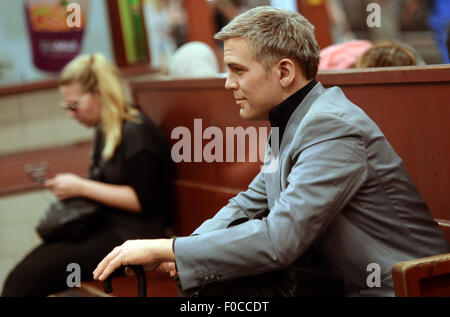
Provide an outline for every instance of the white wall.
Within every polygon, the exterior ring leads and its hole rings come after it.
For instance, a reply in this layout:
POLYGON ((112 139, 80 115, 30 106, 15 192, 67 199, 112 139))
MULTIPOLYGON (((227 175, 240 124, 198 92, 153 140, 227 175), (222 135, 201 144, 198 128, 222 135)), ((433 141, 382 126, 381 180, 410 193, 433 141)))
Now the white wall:
POLYGON ((93 130, 88 128, 69 118, 66 112, 58 106, 60 100, 60 96, 57 88, 48 89, 0 97, 0 155, 4 155, 19 152, 76 143, 81 141, 90 140, 93 136, 93 130))
MULTIPOLYGON (((55 74, 48 73, 41 71, 34 67, 32 60, 32 54, 31 47, 26 26, 24 7, 25 0, 18 0, 10 1, 0 0, 0 64, 12 64, 12 68, 2 71, 3 76, 0 77, 0 86, 17 83, 34 81, 53 77, 55 74)), ((114 59, 110 34, 109 19, 107 13, 107 9, 105 0, 96 0, 94 1, 89 1, 90 5, 88 11, 88 19, 83 41, 82 54, 87 53, 100 52, 104 54, 110 62, 114 59)))
POLYGON ((270 2, 272 6, 284 9, 288 9, 294 11, 298 11, 297 2, 296 0, 271 0, 270 2))

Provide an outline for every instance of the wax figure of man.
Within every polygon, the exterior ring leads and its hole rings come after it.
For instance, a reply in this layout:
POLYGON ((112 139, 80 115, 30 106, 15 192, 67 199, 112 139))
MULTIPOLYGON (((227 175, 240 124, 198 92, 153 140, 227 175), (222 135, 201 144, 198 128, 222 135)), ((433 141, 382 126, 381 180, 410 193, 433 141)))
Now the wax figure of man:
POLYGON ((113 250, 98 266, 94 273, 94 278, 103 280, 120 265, 143 264, 148 269, 166 269, 179 280, 180 287, 188 294, 289 296, 294 295, 299 282, 289 269, 310 250, 320 255, 345 285, 341 295, 350 296, 357 295, 394 296, 391 269, 396 262, 448 252, 450 248, 399 158, 375 123, 359 108, 348 100, 339 88, 324 89, 315 79, 320 56, 312 25, 298 13, 269 7, 257 7, 238 16, 215 37, 224 41, 224 61, 229 70, 225 87, 233 92, 242 118, 250 120, 270 120, 271 125, 279 128, 280 142, 279 154, 274 153, 269 141, 266 151, 267 157, 277 157, 279 164, 278 169, 266 173, 263 169, 249 185, 248 190, 237 195, 211 219, 204 222, 191 236, 165 240, 141 240, 129 241, 113 250), (379 266, 381 283, 379 287, 369 287, 367 267, 372 263, 379 266))

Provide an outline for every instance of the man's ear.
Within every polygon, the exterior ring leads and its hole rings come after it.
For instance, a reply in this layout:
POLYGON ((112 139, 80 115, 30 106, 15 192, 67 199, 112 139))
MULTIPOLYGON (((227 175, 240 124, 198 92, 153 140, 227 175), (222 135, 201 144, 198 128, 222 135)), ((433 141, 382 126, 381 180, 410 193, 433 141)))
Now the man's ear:
POLYGON ((280 83, 283 88, 285 88, 291 85, 295 78, 297 69, 296 70, 295 63, 289 58, 282 58, 278 63, 278 67, 280 74, 280 83))

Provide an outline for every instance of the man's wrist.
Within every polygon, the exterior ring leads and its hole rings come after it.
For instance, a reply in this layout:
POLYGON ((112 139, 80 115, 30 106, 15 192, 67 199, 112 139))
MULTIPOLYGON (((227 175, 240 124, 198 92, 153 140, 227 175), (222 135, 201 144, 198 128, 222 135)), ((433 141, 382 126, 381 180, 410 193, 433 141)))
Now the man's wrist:
POLYGON ((172 251, 174 255, 174 259, 175 267, 176 271, 178 271, 177 265, 175 259, 175 242, 176 238, 175 236, 172 240, 172 251))
POLYGON ((174 252, 173 247, 174 239, 159 239, 158 242, 160 246, 159 251, 160 249, 159 259, 160 257, 160 262, 174 262, 175 260, 174 252))

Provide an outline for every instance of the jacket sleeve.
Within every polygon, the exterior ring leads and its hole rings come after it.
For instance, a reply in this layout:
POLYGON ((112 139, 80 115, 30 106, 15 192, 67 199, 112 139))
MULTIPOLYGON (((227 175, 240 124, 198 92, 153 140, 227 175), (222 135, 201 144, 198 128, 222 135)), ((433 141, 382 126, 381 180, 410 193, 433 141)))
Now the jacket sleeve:
POLYGON ((301 132, 308 141, 306 148, 300 140, 296 146, 298 152, 292 152, 293 166, 287 178, 287 185, 273 205, 268 216, 262 219, 254 219, 228 229, 220 229, 195 236, 177 238, 174 245, 176 261, 181 285, 184 290, 198 287, 213 281, 237 279, 241 277, 260 274, 285 268, 297 259, 325 229, 361 186, 367 177, 367 164, 364 145, 358 129, 351 127, 341 119, 333 116, 322 114, 304 125, 301 132))
POLYGON ((251 218, 252 215, 260 210, 268 208, 267 201, 264 179, 264 174, 260 172, 254 179, 249 186, 247 191, 239 193, 236 197, 230 199, 229 203, 225 206, 212 218, 207 220, 203 223, 194 231, 193 235, 203 234, 203 233, 226 228, 235 220, 246 218, 246 219, 251 218))

